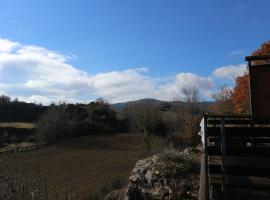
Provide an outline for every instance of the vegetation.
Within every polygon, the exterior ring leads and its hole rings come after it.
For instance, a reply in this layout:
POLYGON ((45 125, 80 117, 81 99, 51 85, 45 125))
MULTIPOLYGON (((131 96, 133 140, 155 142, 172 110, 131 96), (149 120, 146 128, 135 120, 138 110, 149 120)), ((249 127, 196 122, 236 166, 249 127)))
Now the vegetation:
MULTIPOLYGON (((232 90, 226 87, 222 87, 217 93, 213 94, 214 100, 215 100, 215 104, 210 106, 210 110, 215 113, 250 113, 250 96, 249 79, 249 75, 250 74, 246 73, 243 75, 235 78, 235 86, 232 90)), ((258 49, 252 53, 253 56, 260 55, 270 55, 270 41, 269 41, 262 44, 259 49, 258 49)), ((266 60, 262 61, 255 61, 256 64, 261 64, 270 63, 270 60, 266 60)))
POLYGON ((37 124, 37 135, 38 141, 56 141, 62 138, 67 138, 86 135, 96 134, 117 133, 115 132, 125 131, 125 125, 122 120, 116 118, 116 112, 112 110, 110 106, 107 102, 102 99, 98 99, 96 102, 92 102, 86 105, 82 104, 61 104, 57 106, 53 105, 49 107, 46 113, 42 115, 37 124))
POLYGON ((40 116, 46 112, 47 108, 47 106, 38 105, 33 103, 28 103, 22 102, 17 99, 11 100, 11 98, 7 96, 1 94, 0 99, 0 114, 1 112, 0 118, 0 122, 35 122, 40 116))
POLYGON ((183 153, 176 149, 172 148, 165 148, 158 156, 161 160, 162 161, 160 165, 156 166, 156 170, 163 172, 161 173, 166 173, 164 177, 169 179, 173 179, 181 177, 187 177, 195 173, 195 174, 199 172, 199 165, 197 161, 190 155, 183 155, 183 153))
MULTIPOLYGON (((153 152, 158 151, 166 145, 171 142, 178 145, 177 141, 190 143, 192 137, 197 135, 196 129, 191 127, 195 124, 195 119, 199 119, 202 112, 199 105, 198 99, 193 96, 198 94, 196 89, 192 89, 192 95, 185 99, 186 103, 181 100, 175 100, 169 104, 160 106, 148 104, 131 105, 121 112, 121 116, 117 114, 105 100, 99 99, 88 104, 63 104, 49 106, 43 114, 32 128, 36 129, 38 141, 58 141, 58 142, 36 152, 30 152, 23 154, 18 154, 18 163, 17 167, 19 175, 29 174, 30 179, 17 181, 18 185, 31 183, 36 180, 37 176, 33 173, 38 171, 40 172, 38 180, 42 180, 39 185, 36 181, 40 188, 49 199, 58 196, 59 198, 75 193, 69 188, 75 184, 78 189, 76 192, 78 199, 84 198, 89 199, 102 199, 106 193, 114 189, 118 189, 127 183, 127 179, 136 161, 153 152), (130 134, 117 134, 126 130, 130 131, 130 134), (179 138, 187 138, 184 140, 179 138)), ((23 130, 33 130, 22 124, 8 124, 2 124, 6 131, 12 125, 19 127, 23 130)), ((6 177, 10 168, 7 164, 3 164, 0 169, 2 175, 6 177)), ((0 155, 1 163, 7 163, 9 159, 7 155, 0 155)), ((0 186, 6 185, 2 183, 3 179, 0 182, 0 186)), ((27 188, 31 191, 33 188, 27 188)), ((18 189, 16 193, 21 192, 18 189)))

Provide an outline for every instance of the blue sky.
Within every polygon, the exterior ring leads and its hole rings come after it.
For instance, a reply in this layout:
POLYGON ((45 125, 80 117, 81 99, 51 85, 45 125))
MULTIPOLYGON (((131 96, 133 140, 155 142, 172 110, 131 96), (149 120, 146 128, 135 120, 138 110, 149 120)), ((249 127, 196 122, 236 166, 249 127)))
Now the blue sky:
POLYGON ((94 0, 45 0, 0 0, 0 36, 2 40, 2 56, 0 43, 0 92, 29 101, 48 103, 54 101, 87 101, 92 100, 99 96, 103 96, 113 102, 132 100, 147 97, 151 97, 168 100, 175 96, 180 95, 183 87, 193 86, 201 87, 203 99, 209 99, 212 93, 216 88, 224 83, 233 86, 232 76, 243 74, 244 57, 260 46, 264 42, 270 39, 270 1, 266 0, 204 0, 94 0), (75 74, 65 74, 66 82, 61 85, 56 79, 49 81, 48 72, 61 76, 66 70, 65 65, 73 69, 79 74, 74 81, 75 74), (14 45, 4 52, 3 48, 8 42, 14 45), (39 69, 40 66, 45 72, 38 73, 29 69, 39 69), (47 61, 59 62, 51 65, 47 61), (74 91, 68 94, 64 90, 74 91), (51 57, 48 52, 55 53, 51 57), (40 58, 40 64, 36 59, 40 58))

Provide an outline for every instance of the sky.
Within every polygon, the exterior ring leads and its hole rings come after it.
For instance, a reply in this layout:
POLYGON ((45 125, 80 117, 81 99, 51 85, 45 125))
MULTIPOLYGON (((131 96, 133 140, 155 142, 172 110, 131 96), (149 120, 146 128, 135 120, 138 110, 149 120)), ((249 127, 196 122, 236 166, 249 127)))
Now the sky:
POLYGON ((99 97, 104 97, 112 103, 129 101, 144 98, 154 98, 164 100, 171 100, 175 97, 181 97, 183 88, 200 88, 202 100, 211 100, 211 94, 224 84, 230 87, 234 86, 233 78, 246 72, 246 65, 244 58, 249 55, 264 42, 270 40, 270 0, 118 0, 16 0, 0 0, 0 94, 4 94, 24 101, 47 104, 63 101, 72 103, 79 102, 87 103, 99 97))

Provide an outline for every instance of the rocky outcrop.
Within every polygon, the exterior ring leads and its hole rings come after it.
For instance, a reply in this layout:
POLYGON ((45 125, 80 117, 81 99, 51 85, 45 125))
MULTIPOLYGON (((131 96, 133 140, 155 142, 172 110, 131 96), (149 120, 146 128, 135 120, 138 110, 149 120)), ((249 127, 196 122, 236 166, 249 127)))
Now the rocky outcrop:
POLYGON ((199 168, 198 164, 191 158, 190 149, 186 149, 182 152, 172 149, 167 149, 161 153, 147 158, 139 161, 136 164, 129 179, 129 183, 127 187, 117 192, 114 191, 107 195, 106 200, 149 200, 157 200, 190 199, 197 199, 199 177, 198 176, 199 172, 199 168), (114 195, 116 197, 119 192, 123 194, 117 198, 113 198, 114 195))

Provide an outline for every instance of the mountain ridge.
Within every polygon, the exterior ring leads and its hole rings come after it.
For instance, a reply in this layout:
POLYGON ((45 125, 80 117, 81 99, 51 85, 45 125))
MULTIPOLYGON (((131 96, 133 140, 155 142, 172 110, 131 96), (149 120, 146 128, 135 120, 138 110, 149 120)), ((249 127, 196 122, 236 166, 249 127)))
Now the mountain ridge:
MULTIPOLYGON (((176 102, 172 101, 168 101, 160 100, 152 98, 142 98, 144 99, 140 99, 131 101, 117 103, 111 104, 111 107, 117 111, 121 111, 127 107, 128 105, 143 104, 151 104, 157 106, 168 105, 172 105, 176 102)), ((213 103, 212 101, 201 101, 199 102, 202 107, 207 107, 213 103)), ((187 103, 183 101, 181 101, 179 102, 183 105, 186 105, 187 103)))

